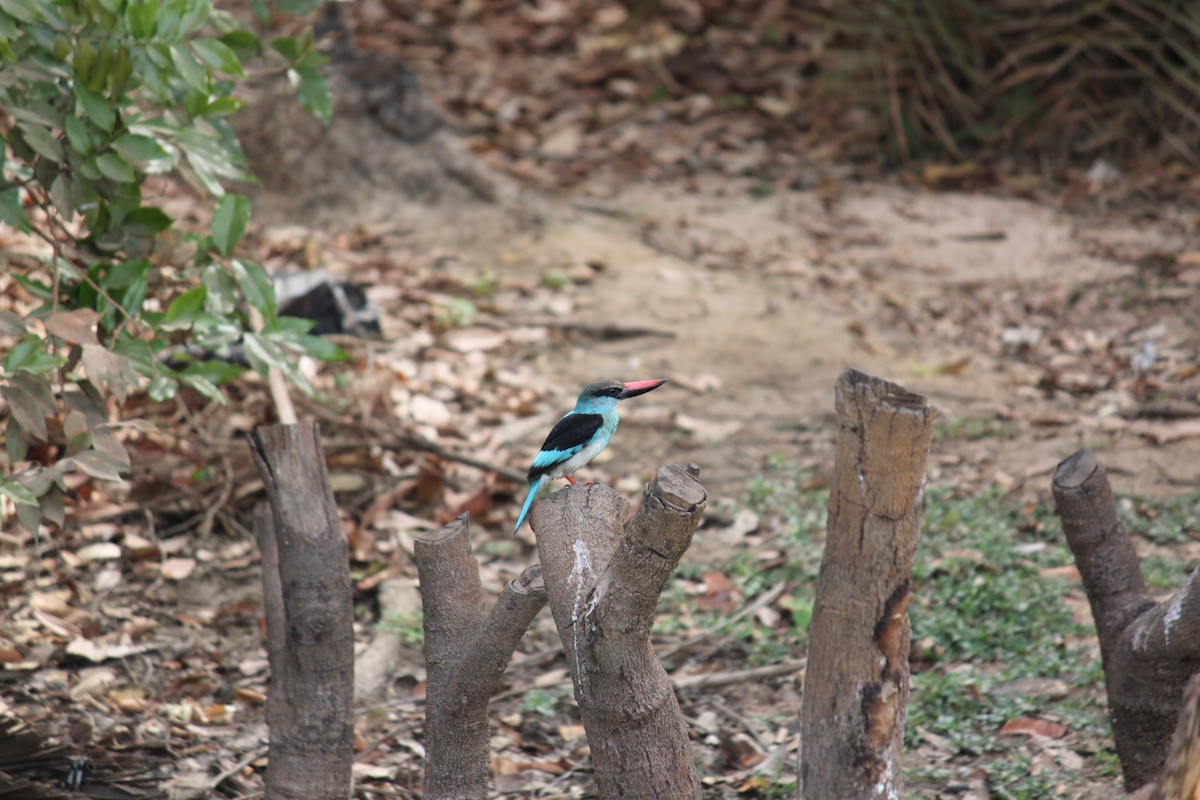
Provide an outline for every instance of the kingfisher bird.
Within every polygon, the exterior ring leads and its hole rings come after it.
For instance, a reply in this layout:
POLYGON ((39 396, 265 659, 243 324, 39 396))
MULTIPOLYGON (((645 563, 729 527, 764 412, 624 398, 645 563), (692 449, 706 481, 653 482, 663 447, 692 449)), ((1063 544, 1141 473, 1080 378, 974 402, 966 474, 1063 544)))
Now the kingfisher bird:
POLYGON ((631 382, 605 380, 592 383, 583 389, 573 410, 565 415, 555 424, 532 463, 527 478, 531 485, 514 529, 514 534, 519 531, 537 495, 546 481, 563 476, 570 484, 575 484, 574 473, 594 458, 606 447, 617 427, 619 420, 617 409, 620 401, 649 392, 665 383, 666 378, 631 382))

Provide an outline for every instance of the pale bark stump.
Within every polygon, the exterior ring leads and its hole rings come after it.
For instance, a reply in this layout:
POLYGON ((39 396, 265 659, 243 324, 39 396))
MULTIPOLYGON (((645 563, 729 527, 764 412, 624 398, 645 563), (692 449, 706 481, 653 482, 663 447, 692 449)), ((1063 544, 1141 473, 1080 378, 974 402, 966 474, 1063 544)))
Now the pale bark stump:
POLYGON ((689 544, 708 500, 694 465, 661 466, 636 515, 626 524, 628 503, 612 489, 601 485, 574 485, 534 504, 529 519, 536 535, 550 604, 574 682, 575 695, 589 742, 598 793, 603 798, 662 800, 697 800, 701 795, 687 728, 668 677, 651 644, 650 635, 659 595, 689 544))
POLYGON ((270 509, 259 507, 256 520, 262 563, 271 683, 266 711, 270 734, 266 800, 343 800, 350 797, 353 747, 353 619, 347 543, 338 517, 315 424, 259 426, 250 437, 250 448, 267 493, 270 509))
POLYGON ((926 399, 899 386, 851 369, 839 376, 834 400, 839 421, 834 475, 828 507, 827 539, 820 569, 812 619, 802 713, 798 796, 804 800, 844 800, 848 798, 900 798, 901 790, 900 762, 909 690, 909 622, 910 576, 919 537, 924 495, 924 471, 937 410, 926 399))
POLYGON ((1067 540, 1076 560, 1097 628, 1115 744, 1122 767, 1126 789, 1130 792, 1156 779, 1161 772, 1189 678, 1200 669, 1200 570, 1193 571, 1186 585, 1165 602, 1158 603, 1147 593, 1134 547, 1119 519, 1105 470, 1091 450, 1078 451, 1057 466, 1051 487, 1067 540))
POLYGON ((426 764, 424 795, 425 800, 485 800, 488 793, 489 733, 488 702, 529 624, 547 602, 540 566, 532 565, 508 585, 485 617, 478 563, 471 554, 468 519, 463 515, 437 531, 421 535, 414 543, 414 558, 420 579, 423 606, 427 683, 425 734, 426 764))

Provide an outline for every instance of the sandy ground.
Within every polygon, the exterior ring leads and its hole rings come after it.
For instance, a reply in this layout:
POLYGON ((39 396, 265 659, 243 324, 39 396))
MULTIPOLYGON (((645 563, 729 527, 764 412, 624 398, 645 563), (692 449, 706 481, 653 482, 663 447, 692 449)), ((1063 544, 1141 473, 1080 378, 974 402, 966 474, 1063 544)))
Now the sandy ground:
POLYGON ((539 206, 533 224, 489 225, 496 212, 483 210, 477 224, 445 226, 450 237, 421 236, 458 253, 458 270, 493 270, 505 278, 592 271, 585 284, 571 286, 556 304, 535 291, 512 301, 513 322, 556 308, 560 322, 591 331, 535 354, 535 371, 567 408, 579 386, 603 376, 674 378, 677 386, 626 406, 626 429, 636 425, 642 434, 616 437, 612 458, 632 459, 643 472, 662 460, 690 459, 703 467, 707 484, 718 493, 734 493, 773 455, 825 471, 834 425, 832 388, 838 374, 850 366, 878 374, 932 398, 943 415, 929 470, 932 481, 981 480, 1046 491, 1054 465, 1082 445, 1102 451, 1119 491, 1152 494, 1177 492, 1195 477, 1196 439, 1154 445, 1127 422, 1140 406, 1129 390, 1129 358, 1153 336, 1175 349, 1156 369, 1166 372, 1196 362, 1195 300, 1165 303, 1150 295, 1130 297, 1140 284, 1133 254, 1186 249, 1187 239, 1176 220, 1069 214, 1020 198, 915 189, 892 184, 848 184, 833 197, 818 191, 755 195, 751 182, 716 178, 672 185, 595 186, 539 206), (1093 382, 1081 390, 1044 385, 1060 366, 1093 382), (646 335, 604 336, 614 328, 643 329, 646 335), (673 427, 660 424, 669 413, 681 415, 673 427))

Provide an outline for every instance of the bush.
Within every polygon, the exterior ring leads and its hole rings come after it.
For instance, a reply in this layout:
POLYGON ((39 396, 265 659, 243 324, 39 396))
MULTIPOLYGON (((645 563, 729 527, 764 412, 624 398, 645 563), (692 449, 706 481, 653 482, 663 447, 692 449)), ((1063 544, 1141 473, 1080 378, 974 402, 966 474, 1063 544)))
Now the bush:
POLYGON ((1049 3, 1033 0, 918 2, 907 0, 873 0, 867 3, 837 3, 807 19, 830 33, 821 100, 838 135, 857 144, 858 155, 874 155, 881 144, 892 160, 928 157, 968 158, 980 151, 1017 150, 1049 158, 1057 166, 1102 155, 1123 159, 1160 146, 1195 163, 1200 147, 1200 6, 1187 0, 1066 1, 1049 3), (844 113, 853 107, 868 110, 852 133, 854 116, 844 113))
MULTIPOLYGON (((100 480, 119 480, 130 460, 110 424, 130 395, 146 391, 155 402, 170 398, 183 386, 221 400, 221 386, 243 370, 221 360, 163 361, 164 350, 187 342, 211 353, 242 339, 250 365, 261 373, 278 366, 304 389, 311 391, 286 354, 290 350, 335 359, 341 351, 307 334, 307 322, 278 316, 271 281, 260 265, 234 256, 250 215, 247 199, 225 191, 224 182, 252 180, 227 118, 244 104, 235 94, 250 63, 262 65, 265 74, 285 74, 296 88, 301 105, 326 121, 332 106, 311 32, 264 41, 254 29, 206 0, 0 0, 0 135, 0 221, 43 243, 41 250, 7 258, 8 288, 22 312, 0 311, 0 351, 8 350, 0 370, 0 394, 7 407, 4 454, 0 454, 0 509, 10 500, 25 528, 35 531, 42 518, 63 524, 65 475, 75 470, 100 480), (175 172, 218 201, 209 231, 173 231, 184 246, 156 251, 156 238, 176 227, 174 220, 142 196, 147 177, 175 172)), ((253 9, 258 27, 284 14, 309 14, 320 0, 254 0, 253 9)))

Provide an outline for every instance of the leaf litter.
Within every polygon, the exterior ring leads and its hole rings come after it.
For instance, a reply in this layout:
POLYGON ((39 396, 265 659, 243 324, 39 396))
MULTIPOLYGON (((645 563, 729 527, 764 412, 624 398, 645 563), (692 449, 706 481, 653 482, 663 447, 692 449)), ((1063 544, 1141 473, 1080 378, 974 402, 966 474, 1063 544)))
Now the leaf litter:
MULTIPOLYGON (((845 331, 847 357, 912 365, 904 382, 947 397, 949 437, 935 448, 936 479, 966 489, 997 482, 1013 494, 1031 494, 1048 467, 1010 454, 1037 444, 1064 457, 1081 437, 1095 437, 1118 454, 1133 446, 1149 465, 1199 435, 1200 383, 1195 299, 1199 258, 1186 226, 1160 217, 1158 240, 1104 231, 1105 216, 1082 217, 1069 234, 1092 261, 1082 276, 1042 273, 998 279, 960 261, 1021 240, 1026 231, 991 212, 939 228, 937 209, 922 192, 987 186, 1002 194, 1027 193, 1023 183, 976 169, 928 170, 912 185, 860 191, 835 167, 813 165, 813 147, 779 126, 797 102, 780 76, 798 74, 811 53, 754 55, 733 26, 705 27, 703 52, 722 51, 719 74, 688 68, 699 4, 671 3, 668 18, 634 26, 625 7, 602 2, 584 16, 571 4, 425 3, 411 21, 385 4, 355 10, 363 48, 393 48, 437 77, 437 98, 468 127, 467 145, 484 163, 545 189, 578 188, 576 214, 610 221, 631 242, 623 253, 584 244, 562 249, 543 231, 480 251, 454 243, 422 249, 400 228, 332 230, 294 225, 252 228, 247 246, 272 271, 322 266, 365 289, 384 316, 380 339, 337 338, 353 361, 309 370, 326 403, 299 402, 318 421, 351 550, 362 647, 386 627, 399 643, 379 698, 361 710, 356 775, 363 785, 411 795, 420 786, 423 676, 411 590, 386 603, 384 586, 413 581, 413 537, 468 510, 483 536, 477 543, 485 585, 497 590, 535 556, 528 540, 507 537, 526 460, 586 370, 641 371, 708 313, 661 302, 656 314, 637 316, 605 303, 604 289, 626 274, 629 253, 654 269, 653 285, 709 281, 695 305, 720 292, 724 275, 752 275, 775 295, 755 311, 768 318, 789 295, 805 294, 845 331), (707 212, 703 204, 738 203, 768 216, 790 211, 760 193, 804 186, 813 204, 787 217, 788 234, 765 222, 749 237, 741 220, 707 212), (645 188, 655 180, 678 181, 691 201, 645 188), (672 90, 660 103, 647 96, 657 82, 672 90), (595 361, 572 357, 600 340, 595 361), (628 186, 646 199, 626 203, 628 186)), ((234 385, 229 409, 187 392, 176 405, 133 398, 125 409, 156 424, 116 429, 135 467, 126 486, 106 484, 111 462, 83 463, 63 499, 65 524, 37 538, 6 528, 0 575, 8 599, 0 661, 17 682, 6 696, 12 712, 98 759, 117 753, 181 796, 247 796, 261 790, 267 691, 256 556, 249 543, 250 511, 262 492, 239 436, 273 418, 265 386, 252 376, 234 385)), ((720 563, 744 552, 781 562, 780 532, 772 521, 716 508, 701 537, 730 535, 680 587, 693 598, 662 612, 684 623, 658 637, 664 654, 686 644, 674 674, 711 791, 757 797, 794 768, 801 661, 749 667, 744 646, 727 632, 746 603, 720 563)), ((803 375, 815 395, 778 418, 714 407, 713 396, 742 389, 744 374, 711 360, 678 364, 684 399, 632 411, 626 424, 666 458, 711 461, 724 497, 737 499, 767 453, 784 452, 817 474, 831 467, 829 425, 792 423, 826 414, 833 367, 803 375)), ((541 617, 526 638, 492 711, 494 784, 502 794, 574 797, 588 791, 587 758, 551 624, 541 617)), ((1020 715, 996 731, 1029 739, 1022 752, 1070 762, 1069 725, 1020 715)), ((813 585, 796 580, 749 614, 763 631, 782 632, 813 585)), ((31 298, 0 276, 1 336, 20 336, 31 298)), ((56 413, 39 398, 7 393, 8 410, 38 429, 56 413)), ((94 354, 84 360, 88 375, 121 393, 131 379, 94 354)), ((49 331, 89 347, 92 322, 76 317, 47 320, 49 331)), ((178 219, 196 217, 192 196, 167 183, 160 204, 178 219)), ((957 746, 926 730, 914 759, 959 757, 957 746)), ((602 481, 621 477, 615 463, 599 461, 590 469, 602 481)), ((1148 482, 1195 479, 1165 467, 1148 482)), ((983 784, 967 763, 965 785, 983 784)))

